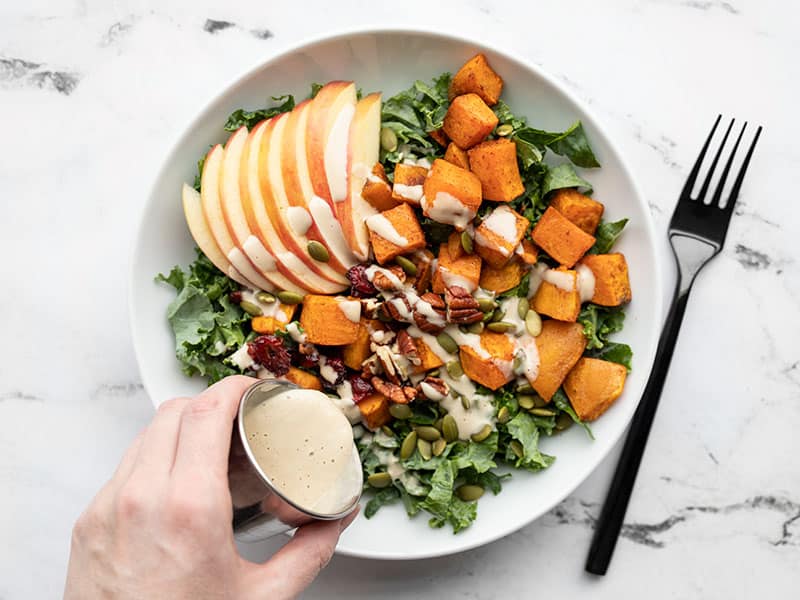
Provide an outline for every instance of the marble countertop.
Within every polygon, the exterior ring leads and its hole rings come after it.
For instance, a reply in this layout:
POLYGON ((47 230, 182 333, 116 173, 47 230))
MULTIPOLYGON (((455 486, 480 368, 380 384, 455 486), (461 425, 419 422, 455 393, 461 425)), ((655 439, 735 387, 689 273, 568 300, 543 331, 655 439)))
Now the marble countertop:
POLYGON ((0 303, 3 326, 0 372, 0 600, 60 597, 72 522, 111 471, 134 434, 150 419, 153 410, 138 378, 128 330, 126 296, 128 255, 147 186, 172 142, 200 106, 235 76, 297 39, 347 27, 420 23, 509 47, 559 77, 600 117, 635 169, 659 231, 664 231, 678 192, 714 115, 720 112, 763 123, 765 129, 723 251, 698 279, 614 562, 606 578, 593 578, 582 572, 588 544, 616 458, 616 452, 569 498, 535 523, 496 543, 453 557, 406 563, 385 563, 337 557, 309 591, 307 598, 418 598, 573 597, 628 598, 647 590, 647 598, 795 598, 800 580, 800 350, 800 270, 795 243, 800 235, 800 212, 795 201, 800 163, 796 106, 800 42, 796 32, 798 8, 787 3, 734 0, 639 0, 517 3, 486 0, 386 3, 356 1, 290 3, 126 0, 39 0, 4 4, 0 11, 0 126, 5 142, 0 152, 0 249, 6 257, 0 303))

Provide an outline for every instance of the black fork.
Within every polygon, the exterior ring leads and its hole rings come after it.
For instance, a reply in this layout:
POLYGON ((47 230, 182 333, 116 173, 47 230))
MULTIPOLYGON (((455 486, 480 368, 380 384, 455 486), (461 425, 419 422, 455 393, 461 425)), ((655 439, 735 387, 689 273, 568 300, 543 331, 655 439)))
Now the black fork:
POLYGON ((733 210, 753 152, 762 129, 758 127, 727 198, 723 204, 722 193, 747 125, 742 126, 723 169, 711 200, 705 201, 713 176, 734 125, 733 118, 726 130, 721 144, 711 163, 708 173, 696 197, 691 196, 706 153, 721 120, 718 116, 685 184, 669 225, 668 236, 678 268, 678 277, 671 306, 660 338, 652 371, 633 419, 596 528, 586 565, 586 571, 599 575, 605 574, 613 554, 667 374, 684 314, 690 290, 697 274, 722 249, 733 210))

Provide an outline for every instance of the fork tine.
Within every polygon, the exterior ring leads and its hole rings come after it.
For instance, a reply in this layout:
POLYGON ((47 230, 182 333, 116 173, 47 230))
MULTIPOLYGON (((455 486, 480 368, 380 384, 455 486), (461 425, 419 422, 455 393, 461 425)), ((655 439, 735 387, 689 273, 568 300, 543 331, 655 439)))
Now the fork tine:
POLYGON ((686 200, 690 199, 691 193, 708 147, 722 116, 720 113, 717 118, 708 137, 705 142, 699 155, 686 181, 680 197, 681 200, 686 200))
POLYGON ((703 202, 711 182, 711 180, 728 138, 734 124, 735 119, 731 119, 731 120, 716 154, 709 168, 708 172, 696 199, 699 202, 703 202))
POLYGON ((724 187, 741 140, 748 123, 746 121, 741 129, 728 158, 711 201, 711 205, 721 207, 720 201, 723 190, 724 187))
POLYGON ((762 130, 762 126, 759 126, 742 164, 739 172, 729 195, 725 209, 727 211, 732 211, 739 194, 740 189, 752 155, 762 130))

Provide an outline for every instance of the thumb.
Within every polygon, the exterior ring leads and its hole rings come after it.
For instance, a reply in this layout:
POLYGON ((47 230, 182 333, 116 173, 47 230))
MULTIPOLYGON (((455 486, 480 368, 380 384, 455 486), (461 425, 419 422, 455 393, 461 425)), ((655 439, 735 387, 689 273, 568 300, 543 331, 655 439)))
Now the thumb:
POLYGON ((279 599, 294 598, 310 585, 332 557, 341 532, 355 519, 358 513, 357 509, 345 518, 335 521, 316 521, 298 528, 291 540, 285 545, 263 565, 251 564, 245 577, 244 597, 279 599))

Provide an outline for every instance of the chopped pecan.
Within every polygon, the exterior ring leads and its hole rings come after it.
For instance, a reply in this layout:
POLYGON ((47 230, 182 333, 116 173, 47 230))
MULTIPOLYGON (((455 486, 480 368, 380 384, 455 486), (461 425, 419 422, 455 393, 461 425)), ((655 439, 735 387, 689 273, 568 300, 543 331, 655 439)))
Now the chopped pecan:
POLYGON ((448 395, 450 390, 448 384, 443 379, 436 377, 428 376, 419 384, 418 388, 419 392, 427 398, 431 400, 437 401, 441 400, 448 395))
POLYGON ((397 332, 397 340, 399 353, 405 357, 412 365, 418 366, 421 362, 421 361, 417 351, 416 345, 413 339, 406 330, 401 330, 397 332))
POLYGON ((406 274, 400 266, 395 265, 376 270, 372 282, 373 286, 379 291, 384 292, 398 291, 402 288, 406 278, 406 274), (387 274, 388 271, 391 275, 387 274))
POLYGON ((379 346, 375 348, 375 353, 380 363, 384 375, 391 383, 399 384, 404 377, 401 377, 402 374, 395 359, 391 350, 388 346, 379 346))
POLYGON ((415 305, 413 316, 415 324, 423 331, 427 333, 437 334, 443 330, 446 324, 446 307, 445 303, 440 296, 431 292, 422 295, 419 302, 415 305), (431 312, 426 305, 429 305, 432 310, 433 314, 431 312))
POLYGON ((375 390, 388 398, 393 402, 400 404, 406 404, 416 398, 417 392, 413 387, 407 386, 402 386, 384 380, 377 376, 373 376, 370 381, 375 390))
POLYGON ((445 288, 445 299, 447 307, 447 321, 451 323, 460 324, 471 324, 482 320, 484 316, 476 299, 464 288, 460 286, 453 286, 445 288))
POLYGON ((410 322, 412 315, 412 307, 406 295, 401 293, 402 294, 396 294, 391 298, 384 302, 383 307, 383 311, 393 320, 404 322, 410 322))
POLYGON ((362 376, 368 379, 370 376, 375 375, 381 372, 381 367, 380 362, 376 354, 373 354, 363 361, 361 366, 362 368, 362 376))

